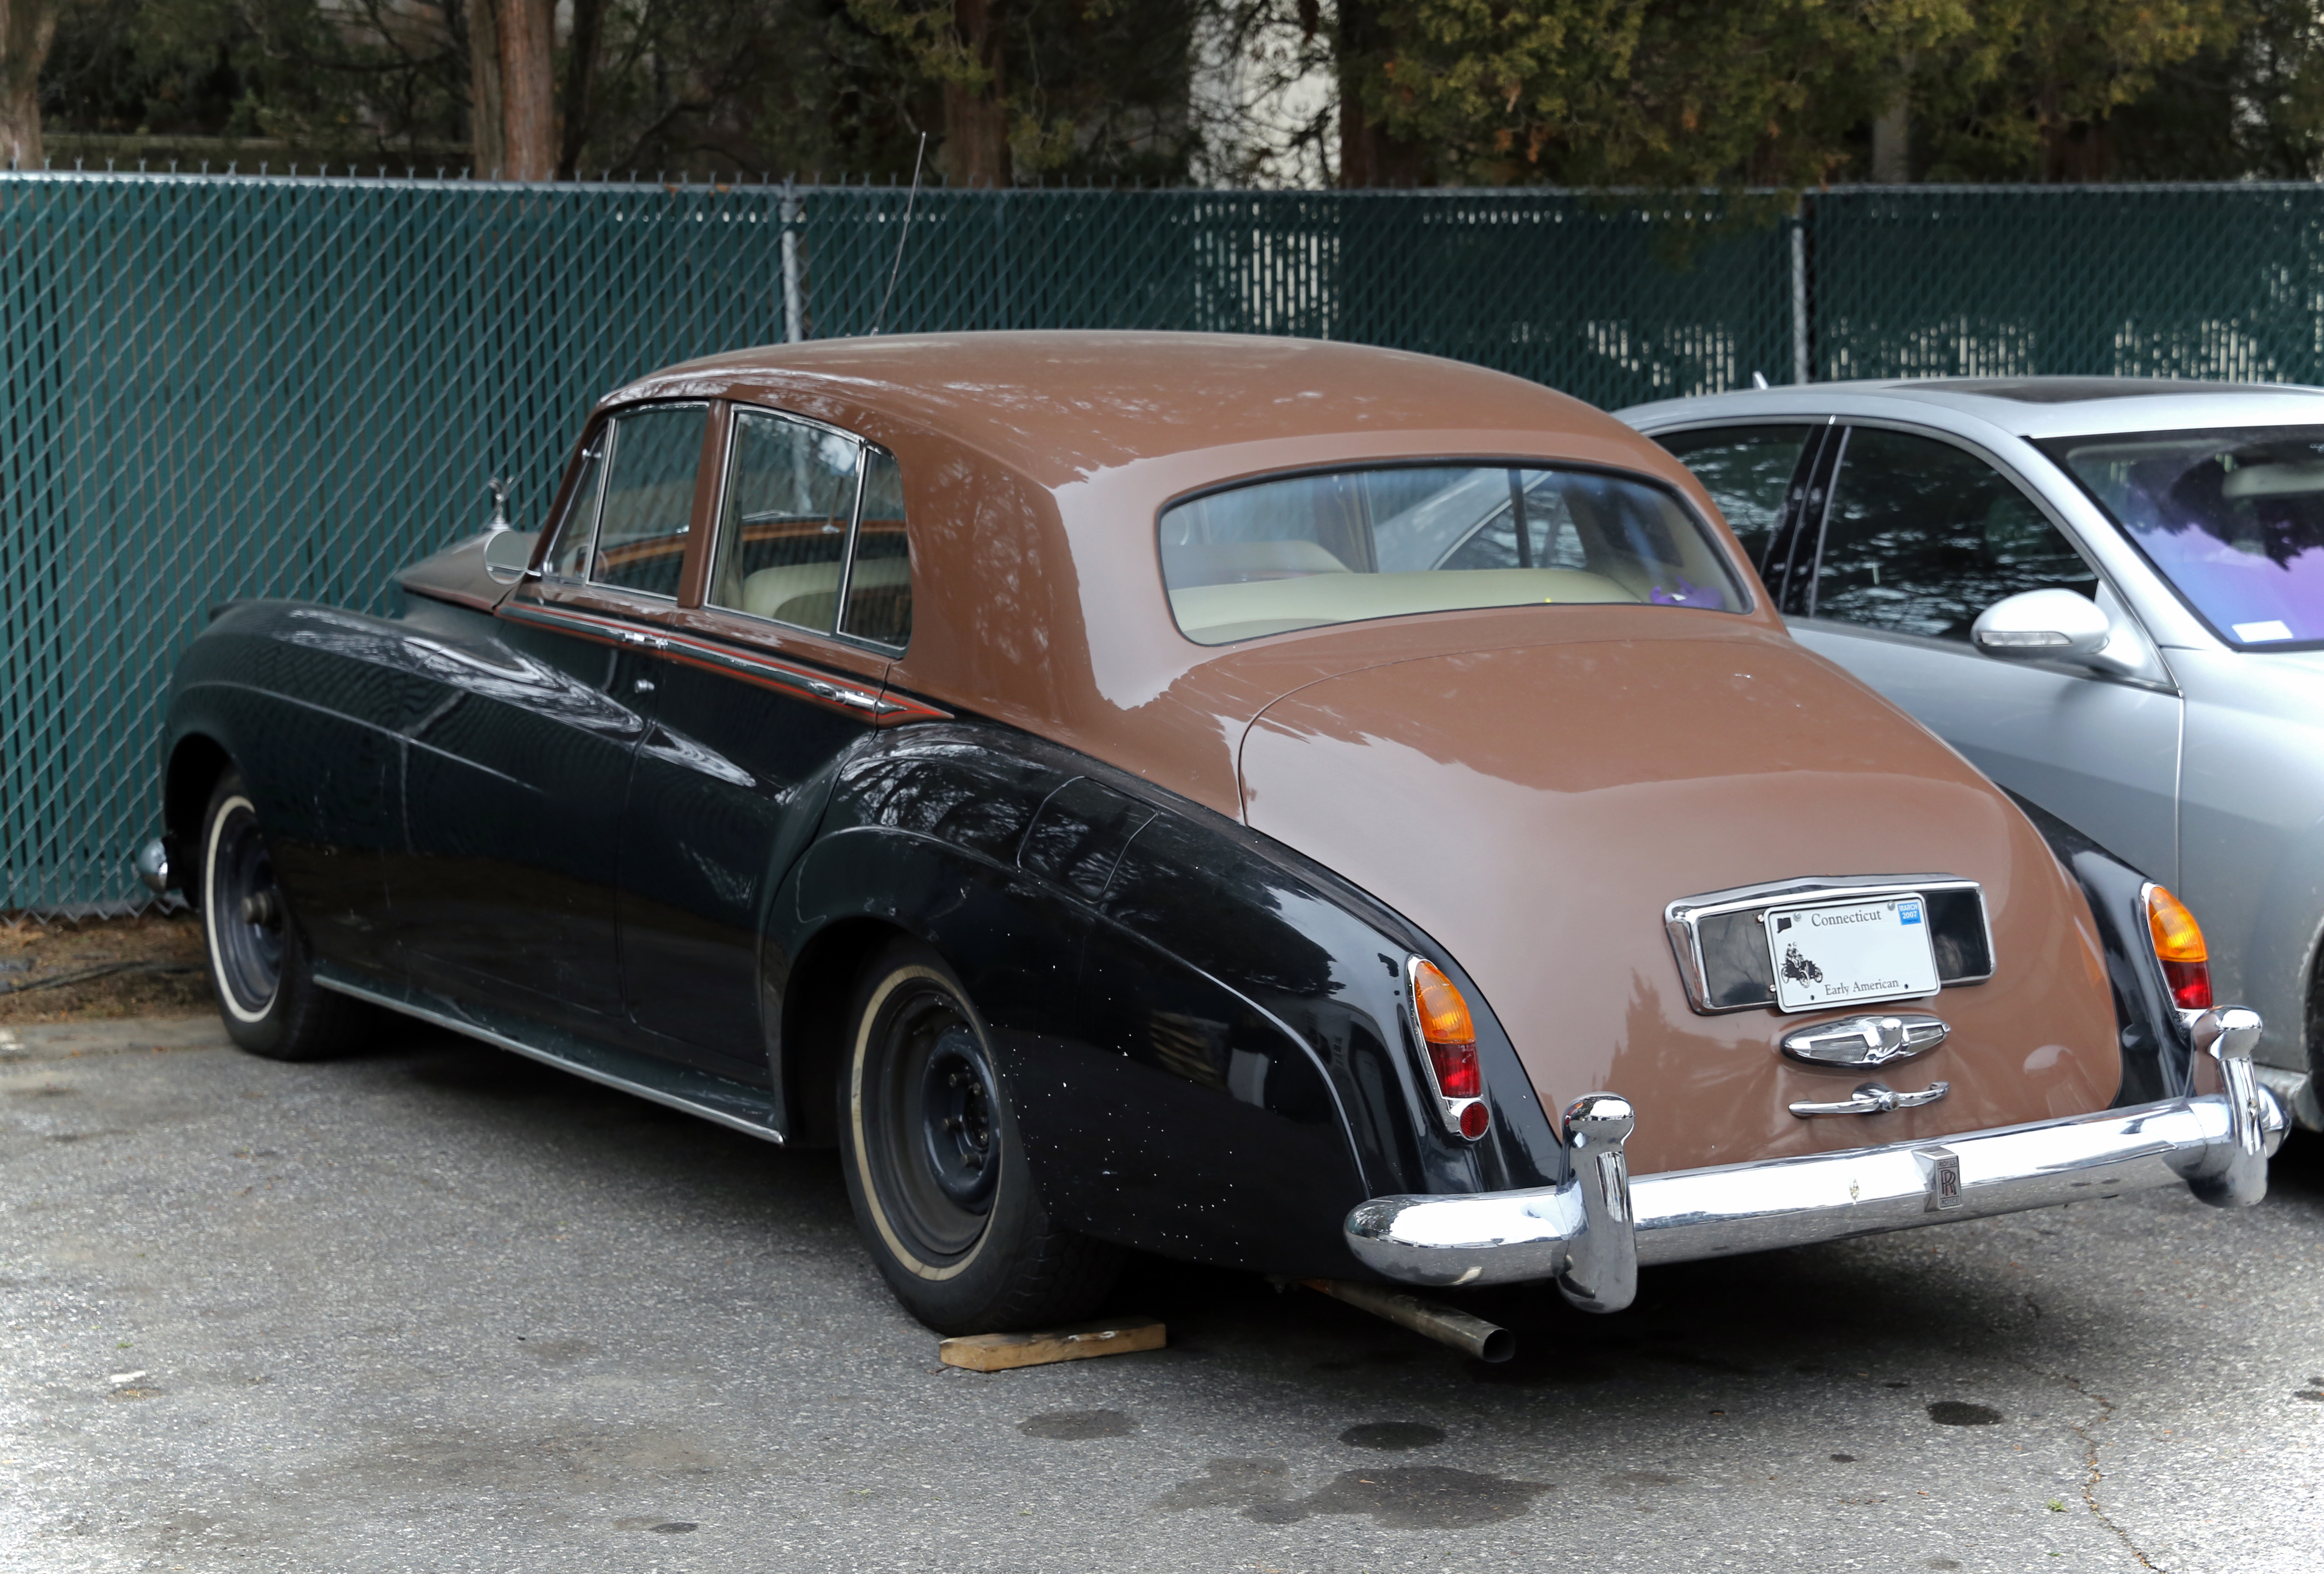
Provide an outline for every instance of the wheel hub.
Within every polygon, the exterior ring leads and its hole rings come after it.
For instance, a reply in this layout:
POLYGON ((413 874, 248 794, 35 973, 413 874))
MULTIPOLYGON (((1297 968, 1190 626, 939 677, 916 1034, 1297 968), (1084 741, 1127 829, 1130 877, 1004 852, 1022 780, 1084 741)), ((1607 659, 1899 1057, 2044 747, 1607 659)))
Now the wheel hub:
POLYGON ((990 1069, 973 1032, 963 1024, 944 1032, 930 1051, 924 1074, 921 1103, 923 1146, 931 1178, 947 1199, 962 1208, 980 1211, 988 1204, 999 1176, 993 1159, 993 1112, 997 1103, 990 1069))

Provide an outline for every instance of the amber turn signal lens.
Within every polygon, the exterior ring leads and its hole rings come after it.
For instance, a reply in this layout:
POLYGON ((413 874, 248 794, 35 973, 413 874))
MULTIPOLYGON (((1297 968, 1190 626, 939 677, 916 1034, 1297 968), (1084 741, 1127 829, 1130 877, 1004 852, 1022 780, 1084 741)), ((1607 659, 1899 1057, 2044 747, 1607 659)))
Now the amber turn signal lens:
POLYGON ((2151 938, 2175 1004, 2182 1009, 2205 1010, 2215 1005, 2208 963, 2208 949, 2199 924, 2188 908, 2165 888, 2158 884, 2148 887, 2146 902, 2151 938))
POLYGON ((1448 1100, 1476 1099, 1481 1096, 1481 1079, 1471 1014, 1460 990, 1436 966, 1425 960, 1416 960, 1410 967, 1416 1009, 1441 1097, 1448 1100))
POLYGON ((1423 959, 1413 964, 1412 976, 1417 1013, 1424 1038, 1431 1044, 1473 1044, 1476 1037, 1471 1015, 1462 995, 1439 968, 1423 959))

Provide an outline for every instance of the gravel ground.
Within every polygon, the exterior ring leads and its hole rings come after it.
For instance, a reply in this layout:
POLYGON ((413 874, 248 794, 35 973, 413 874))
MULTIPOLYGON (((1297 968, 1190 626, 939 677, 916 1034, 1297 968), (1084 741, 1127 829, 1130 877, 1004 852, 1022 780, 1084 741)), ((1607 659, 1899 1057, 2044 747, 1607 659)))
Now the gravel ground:
POLYGON ((1518 1330, 1519 1358, 1488 1368, 1303 1290, 1279 1294, 1250 1276, 1141 1264, 1114 1306, 1168 1320, 1167 1351, 987 1375, 939 1367, 933 1337, 899 1311, 860 1253, 832 1157, 780 1151, 491 1050, 414 1027, 348 1061, 287 1067, 240 1056, 210 1022, 145 1020, 0 1028, 0 1569, 381 1570, 1279 1570, 1279 1574, 1464 1569, 2312 1570, 2324 1564, 2324 1142, 2295 1137, 2261 1209, 2224 1214, 2171 1192, 1736 1261, 1647 1271, 1631 1312, 1589 1319, 1549 1293, 1497 1292, 1471 1304, 1518 1330))

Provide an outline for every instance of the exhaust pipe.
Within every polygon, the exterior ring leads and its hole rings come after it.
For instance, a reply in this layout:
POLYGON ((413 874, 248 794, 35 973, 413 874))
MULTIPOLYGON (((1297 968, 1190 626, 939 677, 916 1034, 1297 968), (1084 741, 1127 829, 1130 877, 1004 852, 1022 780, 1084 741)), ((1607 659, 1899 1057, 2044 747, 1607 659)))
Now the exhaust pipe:
POLYGON ((1384 1319, 1438 1341, 1487 1363, 1507 1362, 1515 1353, 1515 1337, 1509 1330, 1474 1316, 1405 1293, 1352 1282, 1312 1279, 1302 1282, 1309 1288, 1379 1316, 1384 1319))

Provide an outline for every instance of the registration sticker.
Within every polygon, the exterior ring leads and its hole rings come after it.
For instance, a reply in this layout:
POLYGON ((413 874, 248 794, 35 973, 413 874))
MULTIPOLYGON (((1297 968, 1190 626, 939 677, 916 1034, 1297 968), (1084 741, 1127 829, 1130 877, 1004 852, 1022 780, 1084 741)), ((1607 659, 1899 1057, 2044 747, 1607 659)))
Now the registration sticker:
POLYGON ((1934 995, 1940 987, 1923 899, 1909 895, 1822 905, 1769 909, 1765 920, 1779 1011, 1797 1012, 1859 1003, 1934 995))

